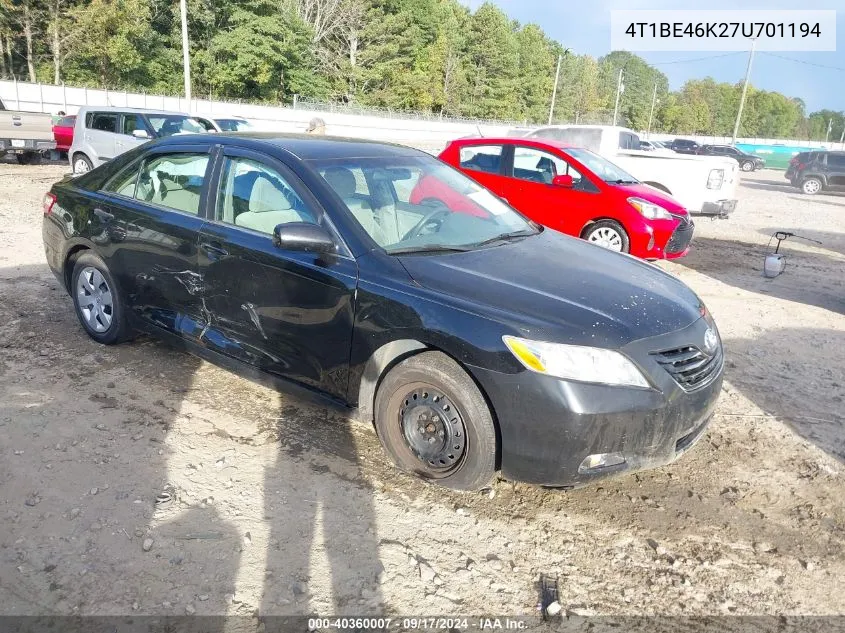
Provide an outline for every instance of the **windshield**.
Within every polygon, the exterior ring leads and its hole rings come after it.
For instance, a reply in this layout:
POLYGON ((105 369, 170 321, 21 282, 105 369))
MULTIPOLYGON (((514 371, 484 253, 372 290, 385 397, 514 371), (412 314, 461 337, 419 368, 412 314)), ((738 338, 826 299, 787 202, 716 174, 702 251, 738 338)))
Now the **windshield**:
POLYGON ((157 136, 164 137, 181 134, 204 133, 206 130, 201 124, 192 118, 184 115, 148 115, 149 122, 157 136))
POLYGON ((571 156, 587 167, 603 180, 608 183, 615 184, 633 184, 639 181, 621 168, 602 157, 588 150, 579 148, 564 150, 571 156))
POLYGON ((401 156, 397 157, 311 160, 312 165, 340 198, 354 217, 375 242, 390 254, 474 249, 490 244, 522 238, 540 232, 535 226, 489 191, 452 168, 432 157, 422 156, 401 156))
POLYGON ((223 132, 227 132, 248 131, 252 129, 252 127, 247 121, 240 119, 215 119, 215 121, 223 132))

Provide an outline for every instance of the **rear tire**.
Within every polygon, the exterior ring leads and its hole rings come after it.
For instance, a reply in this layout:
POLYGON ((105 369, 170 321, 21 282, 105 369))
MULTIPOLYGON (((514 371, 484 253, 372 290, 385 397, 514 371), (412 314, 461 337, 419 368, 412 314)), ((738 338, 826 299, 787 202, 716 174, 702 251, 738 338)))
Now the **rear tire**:
POLYGON ((469 491, 480 490, 488 485, 496 470, 496 434, 491 411, 474 381, 456 362, 441 352, 432 351, 418 354, 402 361, 389 371, 379 386, 375 399, 375 427, 383 447, 400 469, 442 486, 456 490, 469 491))
POLYGON ((70 280, 70 290, 77 316, 86 333, 94 340, 102 344, 111 345, 123 342, 132 338, 132 331, 127 322, 125 306, 120 290, 104 261, 89 251, 84 252, 75 259, 70 280))
POLYGON ((24 152, 16 155, 16 159, 18 164, 22 165, 39 164, 41 161, 41 154, 34 152, 24 152))
POLYGON ((625 230, 618 222, 611 220, 600 220, 589 225, 584 229, 581 236, 584 240, 603 247, 609 250, 617 252, 628 253, 630 249, 630 240, 625 230))
POLYGON ((822 191, 823 187, 823 183, 819 178, 813 177, 809 177, 802 180, 801 185, 801 190, 804 194, 809 195, 814 195, 822 191))
POLYGON ((73 158, 72 170, 74 174, 79 174, 86 173, 92 169, 93 169, 93 165, 90 159, 84 153, 76 153, 73 158))

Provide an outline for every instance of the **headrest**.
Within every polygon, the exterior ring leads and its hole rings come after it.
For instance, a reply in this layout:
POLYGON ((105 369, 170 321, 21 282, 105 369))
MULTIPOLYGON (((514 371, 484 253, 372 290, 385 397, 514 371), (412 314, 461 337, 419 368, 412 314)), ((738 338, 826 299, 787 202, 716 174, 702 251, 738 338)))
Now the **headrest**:
POLYGON ((348 169, 343 167, 333 167, 326 170, 324 177, 326 180, 341 198, 348 198, 353 196, 356 191, 356 182, 354 174, 348 169))
POLYGON ((249 201, 249 211, 255 213, 286 210, 291 208, 290 202, 278 187, 270 179, 260 174, 256 179, 251 191, 249 201))

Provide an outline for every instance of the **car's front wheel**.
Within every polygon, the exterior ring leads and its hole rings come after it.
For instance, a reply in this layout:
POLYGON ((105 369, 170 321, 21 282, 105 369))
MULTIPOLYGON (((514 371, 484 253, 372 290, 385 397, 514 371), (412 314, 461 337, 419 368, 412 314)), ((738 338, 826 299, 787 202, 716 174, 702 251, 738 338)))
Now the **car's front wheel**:
POLYGON ((749 172, 754 171, 755 166, 754 162, 750 161, 745 161, 741 163, 741 170, 745 172, 749 172))
POLYGON ((382 445, 399 468, 451 489, 471 491, 481 489, 488 485, 496 470, 496 434, 491 411, 473 380, 456 362, 441 352, 431 351, 415 355, 400 362, 386 375, 378 389, 375 400, 375 426, 382 445))
POLYGON ((818 193, 822 190, 823 186, 822 181, 818 178, 814 177, 810 177, 804 179, 801 184, 801 189, 804 194, 810 195, 814 195, 818 193))
POLYGON ((629 238, 625 230, 618 222, 611 220, 601 220, 590 224, 583 232, 581 237, 585 240, 613 251, 626 253, 629 252, 630 246, 629 238))
POLYGON ((70 287, 76 312, 80 322, 88 335, 97 342, 109 345, 119 343, 131 338, 131 329, 127 322, 124 304, 120 291, 113 277, 102 259, 90 252, 85 252, 74 261, 70 287))

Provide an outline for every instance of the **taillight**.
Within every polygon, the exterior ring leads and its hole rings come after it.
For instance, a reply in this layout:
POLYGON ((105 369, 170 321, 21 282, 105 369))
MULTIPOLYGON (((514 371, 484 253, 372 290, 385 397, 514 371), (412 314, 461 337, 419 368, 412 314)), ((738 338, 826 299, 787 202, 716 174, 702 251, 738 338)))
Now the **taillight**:
POLYGON ((56 196, 51 193, 46 193, 43 202, 43 214, 46 216, 52 214, 53 207, 56 201, 56 196))

